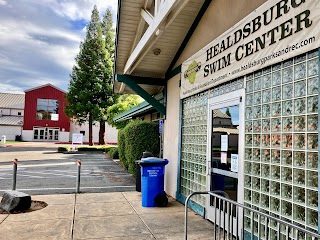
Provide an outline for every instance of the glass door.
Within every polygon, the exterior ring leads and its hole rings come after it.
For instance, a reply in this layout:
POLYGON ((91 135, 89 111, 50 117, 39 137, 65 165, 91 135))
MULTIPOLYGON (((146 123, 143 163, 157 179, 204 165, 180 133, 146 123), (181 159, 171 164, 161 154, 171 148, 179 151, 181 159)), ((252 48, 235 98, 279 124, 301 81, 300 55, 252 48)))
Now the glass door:
POLYGON ((238 152, 239 130, 239 105, 234 105, 226 107, 213 109, 211 111, 212 118, 211 145, 211 174, 210 191, 215 191, 237 202, 238 184, 238 166, 239 156, 238 152))
MULTIPOLYGON (((241 144, 243 136, 243 124, 242 103, 243 91, 241 90, 232 93, 230 100, 230 94, 219 96, 209 100, 208 109, 208 122, 207 129, 208 133, 207 152, 207 190, 212 191, 222 196, 237 202, 243 202, 243 195, 241 189, 243 189, 242 164, 242 157, 243 149, 241 149, 241 144)), ((219 204, 214 204, 213 198, 208 195, 206 202, 206 218, 214 222, 217 212, 219 215, 221 210, 219 204)))
POLYGON ((59 129, 56 129, 52 132, 54 132, 54 140, 57 141, 59 140, 59 129))
POLYGON ((34 135, 33 136, 34 140, 38 140, 39 138, 39 129, 34 129, 34 135))
POLYGON ((54 130, 53 129, 49 129, 48 132, 48 140, 51 140, 52 142, 53 138, 53 132, 54 130))
POLYGON ((44 140, 45 138, 45 128, 39 128, 39 138, 40 140, 44 140))
POLYGON ((47 131, 48 135, 47 133, 47 136, 46 140, 53 141, 58 141, 59 137, 59 129, 55 128, 48 128, 47 131))

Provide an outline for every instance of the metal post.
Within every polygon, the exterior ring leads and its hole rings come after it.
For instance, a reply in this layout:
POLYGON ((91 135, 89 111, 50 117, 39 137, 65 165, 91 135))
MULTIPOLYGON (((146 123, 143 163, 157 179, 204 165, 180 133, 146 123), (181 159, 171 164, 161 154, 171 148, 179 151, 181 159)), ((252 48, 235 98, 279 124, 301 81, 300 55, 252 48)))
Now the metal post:
POLYGON ((159 158, 162 158, 162 133, 160 133, 160 149, 159 158))
POLYGON ((163 120, 159 120, 159 133, 160 143, 160 147, 159 158, 162 158, 162 139, 163 125, 163 120))
POLYGON ((78 160, 77 163, 77 180, 76 189, 76 193, 80 193, 80 180, 81 166, 81 160, 78 160))
POLYGON ((17 165, 18 159, 14 159, 13 164, 13 183, 12 190, 16 190, 16 184, 17 170, 17 165))

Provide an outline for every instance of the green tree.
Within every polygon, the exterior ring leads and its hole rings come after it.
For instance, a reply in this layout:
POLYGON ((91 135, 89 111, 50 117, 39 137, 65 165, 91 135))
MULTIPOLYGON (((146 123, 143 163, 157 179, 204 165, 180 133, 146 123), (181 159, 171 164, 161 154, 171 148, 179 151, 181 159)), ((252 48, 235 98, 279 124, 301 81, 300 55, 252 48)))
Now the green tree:
POLYGON ((121 95, 118 99, 117 103, 107 109, 107 122, 112 126, 117 128, 118 129, 122 129, 131 121, 129 120, 124 120, 117 122, 113 122, 113 118, 137 105, 141 102, 141 98, 137 95, 121 95))
POLYGON ((84 41, 80 43, 80 50, 75 59, 76 62, 73 68, 70 76, 69 91, 66 96, 67 101, 68 103, 65 109, 66 114, 70 117, 73 117, 78 124, 89 123, 89 145, 92 145, 92 127, 95 121, 99 121, 101 119, 102 113, 101 109, 105 109, 107 105, 112 105, 112 87, 112 61, 105 47, 105 42, 103 38, 99 13, 95 5, 91 16, 91 20, 87 28, 86 37, 84 41))
POLYGON ((105 44, 105 48, 107 52, 107 63, 108 61, 106 78, 105 80, 108 84, 101 93, 100 97, 106 104, 100 107, 100 115, 99 120, 100 124, 99 137, 99 144, 105 144, 104 138, 105 132, 105 124, 107 117, 106 115, 108 107, 109 107, 116 103, 118 96, 118 94, 113 93, 113 87, 112 83, 113 73, 113 65, 115 46, 115 31, 113 27, 113 23, 111 10, 107 9, 105 13, 101 22, 101 26, 102 34, 105 44))
POLYGON ((231 114, 229 108, 227 108, 226 111, 226 113, 224 113, 230 117, 231 117, 231 114))
POLYGON ((115 30, 113 27, 113 23, 111 10, 109 9, 107 9, 101 23, 102 32, 104 37, 106 49, 112 59, 114 57, 115 47, 115 30))

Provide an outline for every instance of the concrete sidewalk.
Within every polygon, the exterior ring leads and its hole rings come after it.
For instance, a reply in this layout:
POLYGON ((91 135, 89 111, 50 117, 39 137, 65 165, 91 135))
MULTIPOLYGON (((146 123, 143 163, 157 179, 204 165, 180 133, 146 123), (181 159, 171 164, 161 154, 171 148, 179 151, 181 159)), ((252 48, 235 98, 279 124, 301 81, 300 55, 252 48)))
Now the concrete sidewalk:
MULTIPOLYGON (((43 201, 49 205, 44 209, 28 213, 14 214, 0 214, 0 239, 11 240, 27 239, 30 240, 43 239, 47 240, 56 239, 107 239, 126 240, 135 239, 139 240, 150 239, 183 239, 184 219, 184 206, 178 202, 171 198, 167 207, 163 208, 145 208, 141 206, 141 193, 137 192, 116 192, 112 193, 95 193, 55 195, 42 195, 32 196, 32 200, 43 201)), ((192 211, 189 211, 188 220, 188 239, 213 239, 213 225, 192 211)))

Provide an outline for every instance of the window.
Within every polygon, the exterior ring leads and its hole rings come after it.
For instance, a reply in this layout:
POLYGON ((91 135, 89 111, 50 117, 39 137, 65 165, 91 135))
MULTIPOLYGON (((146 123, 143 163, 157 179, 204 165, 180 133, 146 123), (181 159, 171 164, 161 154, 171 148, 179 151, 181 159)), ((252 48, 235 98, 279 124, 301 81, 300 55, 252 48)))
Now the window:
POLYGON ((54 114, 58 114, 59 104, 58 100, 48 99, 37 99, 37 110, 36 119, 41 120, 51 120, 51 115, 54 114))

